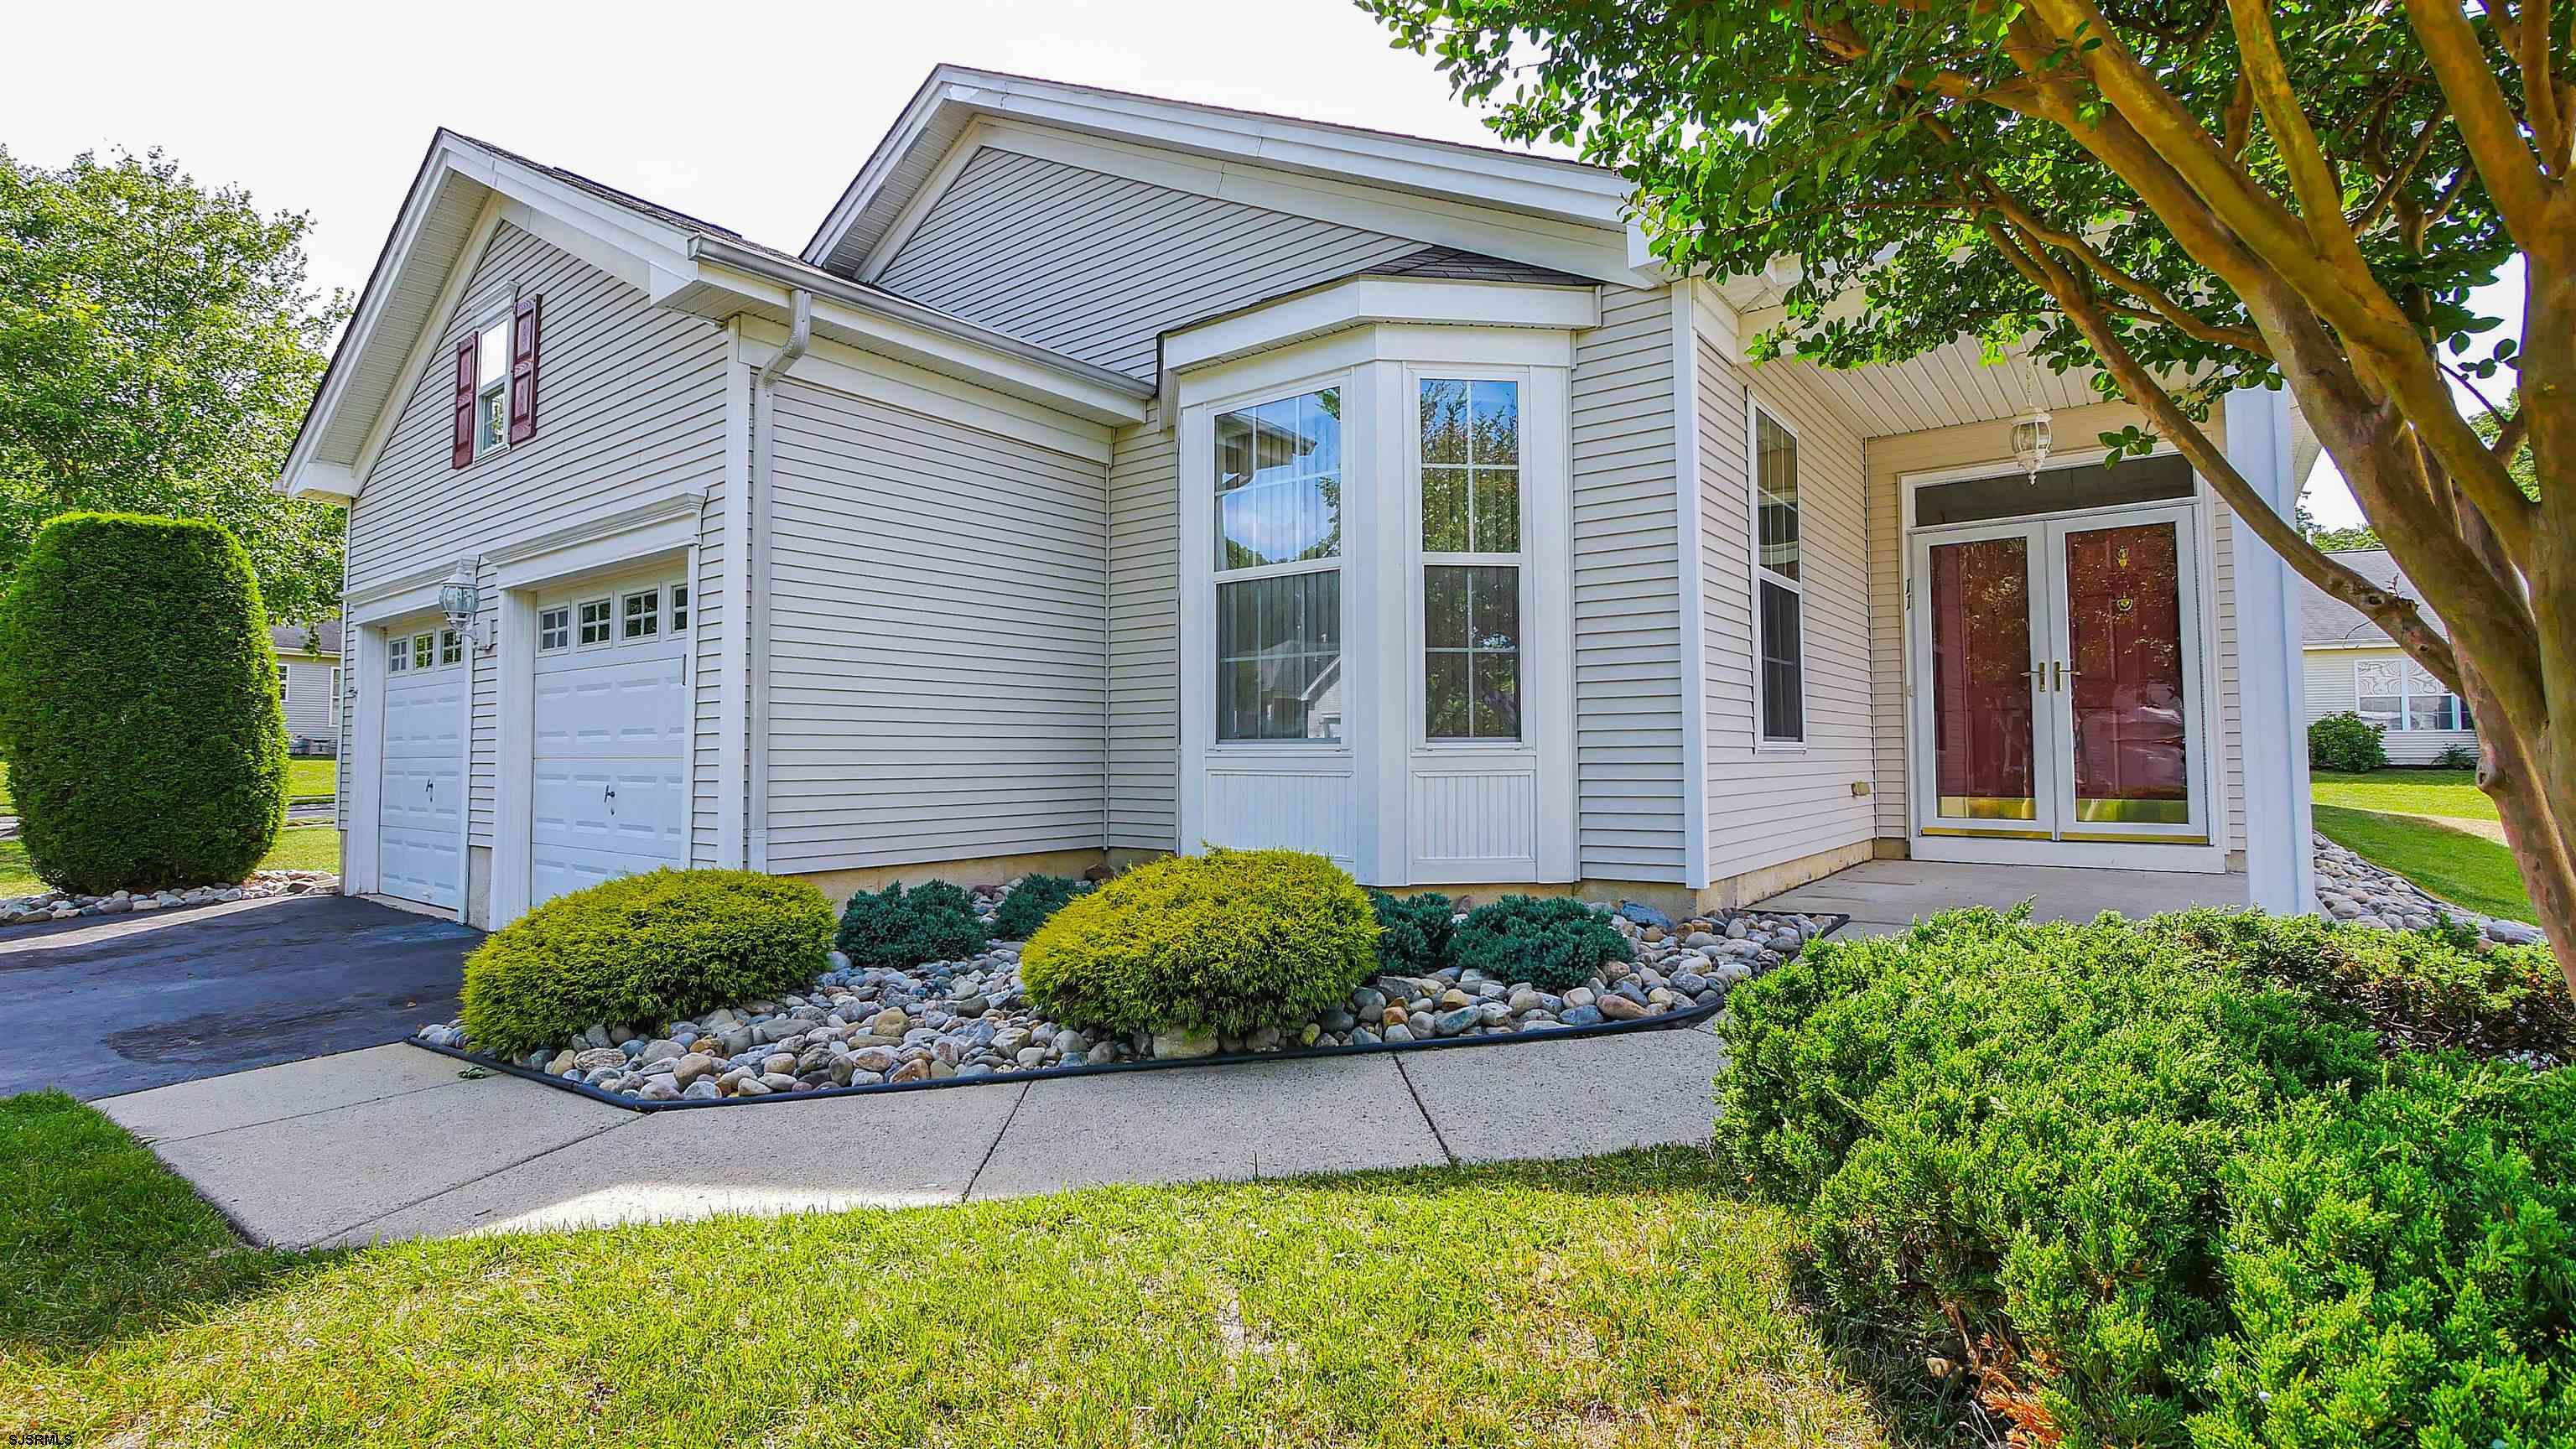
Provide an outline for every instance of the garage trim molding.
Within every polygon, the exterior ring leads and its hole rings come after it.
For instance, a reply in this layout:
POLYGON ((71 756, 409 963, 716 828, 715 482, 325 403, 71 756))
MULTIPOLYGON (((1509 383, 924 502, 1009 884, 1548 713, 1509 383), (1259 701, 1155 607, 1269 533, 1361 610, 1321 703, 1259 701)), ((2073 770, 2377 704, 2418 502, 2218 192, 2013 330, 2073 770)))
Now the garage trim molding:
MULTIPOLYGON (((526 913, 531 903, 536 625, 536 589, 561 580, 673 556, 684 559, 684 575, 695 587, 697 540, 706 494, 679 490, 659 500, 603 516, 494 552, 499 613, 498 702, 495 775, 495 820, 489 902, 491 928, 496 930, 526 913)), ((694 659, 694 648, 683 653, 684 661, 694 659)))

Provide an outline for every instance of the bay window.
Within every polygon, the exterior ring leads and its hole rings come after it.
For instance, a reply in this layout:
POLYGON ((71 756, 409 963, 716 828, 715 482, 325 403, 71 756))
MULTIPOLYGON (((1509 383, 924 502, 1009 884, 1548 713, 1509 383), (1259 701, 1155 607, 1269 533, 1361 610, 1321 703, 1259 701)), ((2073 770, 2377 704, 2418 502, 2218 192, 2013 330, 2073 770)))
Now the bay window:
POLYGON ((1219 415, 1214 421, 1216 736, 1221 741, 1336 740, 1342 739, 1341 588, 1343 457, 1340 389, 1325 388, 1219 415))
POLYGON ((2466 732, 2474 728, 2466 704, 2412 658, 2356 660, 2355 664, 2357 711, 2365 720, 2391 732, 2466 732))
POLYGON ((1520 387, 1513 381, 1424 378, 1419 382, 1424 728, 1427 740, 1520 740, 1522 732, 1520 446, 1520 387))

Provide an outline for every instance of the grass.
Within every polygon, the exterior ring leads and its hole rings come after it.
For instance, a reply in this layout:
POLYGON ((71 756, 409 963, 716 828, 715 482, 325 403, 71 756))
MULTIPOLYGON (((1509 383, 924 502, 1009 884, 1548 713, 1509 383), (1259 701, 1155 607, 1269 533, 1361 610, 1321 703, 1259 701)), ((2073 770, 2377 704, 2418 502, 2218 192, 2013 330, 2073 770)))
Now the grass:
POLYGON ((2399 768, 2360 773, 2316 771, 2312 776, 2312 798, 2317 804, 2385 813, 2494 821, 2500 819, 2493 800, 2475 786, 2473 771, 2399 768))
MULTIPOLYGON (((336 796, 337 760, 326 758, 291 758, 288 762, 288 793, 291 800, 330 799, 336 796)), ((14 814, 14 804, 8 791, 6 764, 0 764, 0 815, 14 814)))
POLYGON ((2386 814, 2321 802, 2312 807, 2317 831, 2380 866, 2402 875, 2435 896, 2480 913, 2537 924, 2536 912, 2524 889, 2509 850, 2485 837, 2412 815, 2386 814))
POLYGON ((1110 1188, 1010 1202, 406 1244, 298 1257, 233 1246, 220 1223, 119 1132, 57 1095, 0 1101, 0 1437, 146 1444, 760 1443, 769 1446, 1278 1444, 1874 1445, 1898 1435, 1792 1288, 1790 1233, 1781 1215, 1731 1200, 1704 1152, 1672 1148, 1569 1163, 1415 1171, 1166 1189, 1110 1188))
MULTIPOLYGON (((289 827, 281 831, 276 846, 257 864, 259 869, 339 870, 341 838, 338 832, 326 825, 289 827)), ((22 839, 0 840, 0 897, 30 895, 45 888, 32 869, 22 839)))

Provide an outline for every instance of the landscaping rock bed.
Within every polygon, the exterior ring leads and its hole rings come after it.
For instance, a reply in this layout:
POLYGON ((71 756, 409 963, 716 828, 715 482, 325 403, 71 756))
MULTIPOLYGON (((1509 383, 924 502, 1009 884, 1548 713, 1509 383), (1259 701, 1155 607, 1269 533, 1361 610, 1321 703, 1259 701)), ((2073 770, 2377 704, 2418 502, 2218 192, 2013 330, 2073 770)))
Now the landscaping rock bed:
MULTIPOLYGON (((852 967, 838 951, 810 992, 655 1025, 599 1023, 554 1051, 538 1051, 507 1065, 642 1105, 760 1098, 825 1090, 1025 1076, 1051 1071, 1291 1052, 1505 1039, 1550 1033, 1680 1024, 1715 1012, 1733 986, 1777 966, 1842 920, 1781 913, 1735 913, 1677 923, 1632 905, 1612 920, 1635 947, 1635 961, 1611 963, 1588 983, 1557 994, 1454 967, 1424 977, 1380 975, 1294 1032, 1266 1028, 1240 1037, 1175 1032, 1096 1036, 1038 1016, 1021 990, 1018 943, 998 942, 969 959, 896 970, 852 967)), ((450 1051, 473 1051, 460 1021, 423 1026, 418 1042, 450 1051)), ((1003 891, 978 890, 977 911, 989 919, 1003 891)))
POLYGON ((119 891, 104 897, 51 892, 21 898, 0 898, 0 925, 20 925, 300 894, 337 894, 340 878, 332 872, 291 870, 258 871, 237 885, 196 887, 185 891, 135 892, 119 891))
POLYGON ((2482 916, 2430 895, 2409 880, 2373 864, 2320 834, 2314 837, 2319 911, 2333 920, 2394 930, 2426 930, 2443 921, 2454 921, 2475 929, 2486 939, 2506 944, 2540 944, 2546 939, 2541 931, 2525 923, 2482 916))

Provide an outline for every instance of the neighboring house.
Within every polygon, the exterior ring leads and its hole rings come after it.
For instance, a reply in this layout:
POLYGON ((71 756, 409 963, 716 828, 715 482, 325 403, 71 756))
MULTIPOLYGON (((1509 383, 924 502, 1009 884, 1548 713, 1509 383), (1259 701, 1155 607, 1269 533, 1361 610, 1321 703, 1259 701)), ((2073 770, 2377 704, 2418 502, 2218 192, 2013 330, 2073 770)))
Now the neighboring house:
MULTIPOLYGON (((345 618, 354 629, 343 818, 349 883, 500 924, 560 890, 653 865, 741 866, 813 879, 835 896, 891 879, 989 880, 1226 844, 1313 849, 1377 886, 1565 890, 1698 907, 1756 898, 1876 855, 2212 872, 2243 862, 2257 900, 2292 909, 2310 900, 2292 593, 2175 455, 2106 467, 2079 443, 2138 420, 2073 374, 1981 366, 1975 338, 1862 373, 1744 362, 1741 339, 1779 317, 1776 287, 1671 279, 1630 231, 1617 175, 1566 161, 942 67, 859 171, 800 256, 445 130, 435 138, 283 473, 290 492, 348 506, 345 618), (2071 446, 2033 479, 2011 462, 2009 423, 2035 393, 2071 446)), ((2313 450, 2277 392, 2250 391, 2223 409, 2230 456, 2285 508, 2313 450)))
MULTIPOLYGON (((2394 765, 2429 764, 2451 748, 2478 749, 2467 704, 2401 651, 2386 632, 2357 611, 2300 580, 2301 624, 2307 721, 2349 711, 2381 726, 2388 759, 2394 765)), ((2332 557, 2383 587, 2414 597, 2415 590, 2384 549, 2341 551, 2332 557)), ((2438 633, 2443 627, 2427 606, 2423 616, 2438 633)))
POLYGON ((325 756, 336 752, 339 733, 339 699, 341 682, 340 627, 336 620, 315 625, 275 626, 269 631, 278 662, 281 698, 293 753, 325 756))

